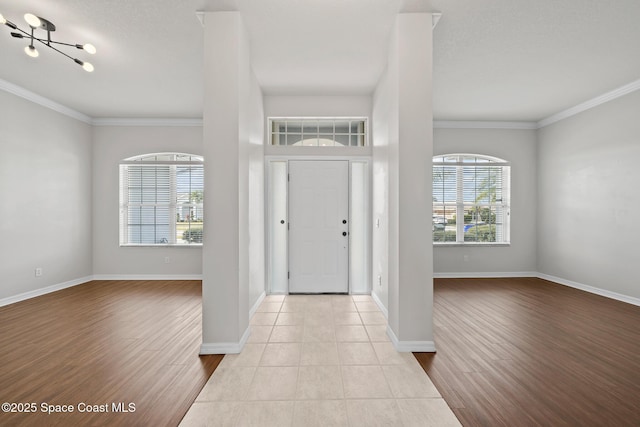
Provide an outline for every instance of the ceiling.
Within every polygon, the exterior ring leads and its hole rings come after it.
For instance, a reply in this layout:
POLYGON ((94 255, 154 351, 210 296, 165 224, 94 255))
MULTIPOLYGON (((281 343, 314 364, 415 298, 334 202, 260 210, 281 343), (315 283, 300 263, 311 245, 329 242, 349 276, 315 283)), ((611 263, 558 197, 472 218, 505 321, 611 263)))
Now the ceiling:
POLYGON ((640 2, 636 0, 185 0, 10 0, 0 3, 0 14, 25 29, 23 13, 30 12, 50 20, 58 27, 52 39, 74 43, 92 43, 99 49, 95 57, 74 49, 70 53, 95 65, 95 72, 88 73, 68 59, 41 46, 39 59, 28 58, 23 51, 26 41, 11 38, 9 27, 0 27, 0 78, 94 118, 198 118, 202 116, 203 58, 203 30, 195 11, 240 10, 251 40, 253 69, 265 94, 371 94, 385 66, 389 34, 395 14, 402 11, 437 11, 443 14, 434 32, 434 118, 447 120, 537 121, 634 81, 640 78, 640 2))

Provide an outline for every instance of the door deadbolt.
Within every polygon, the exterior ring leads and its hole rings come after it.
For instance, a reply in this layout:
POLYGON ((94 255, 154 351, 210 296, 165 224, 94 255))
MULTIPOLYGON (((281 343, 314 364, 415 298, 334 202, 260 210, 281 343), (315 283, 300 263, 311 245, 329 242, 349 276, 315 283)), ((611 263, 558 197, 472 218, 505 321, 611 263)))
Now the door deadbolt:
POLYGON ((283 220, 281 220, 280 223, 283 224, 286 222, 283 220))
POLYGON ((346 224, 347 222, 346 218, 345 220, 344 218, 342 221, 343 224, 346 224))

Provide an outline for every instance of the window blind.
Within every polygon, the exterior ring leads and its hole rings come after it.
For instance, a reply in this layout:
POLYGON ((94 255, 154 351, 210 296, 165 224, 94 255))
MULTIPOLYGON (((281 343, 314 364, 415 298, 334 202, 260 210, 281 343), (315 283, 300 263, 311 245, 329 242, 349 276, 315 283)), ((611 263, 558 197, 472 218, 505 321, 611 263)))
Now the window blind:
POLYGON ((165 153, 161 155, 146 155, 128 159, 120 165, 120 245, 181 245, 202 243, 204 188, 204 171, 202 162, 199 157, 178 153, 165 153))
POLYGON ((509 243, 509 198, 510 166, 506 161, 488 156, 454 154, 433 157, 433 215, 432 219, 433 241, 437 243, 509 243))

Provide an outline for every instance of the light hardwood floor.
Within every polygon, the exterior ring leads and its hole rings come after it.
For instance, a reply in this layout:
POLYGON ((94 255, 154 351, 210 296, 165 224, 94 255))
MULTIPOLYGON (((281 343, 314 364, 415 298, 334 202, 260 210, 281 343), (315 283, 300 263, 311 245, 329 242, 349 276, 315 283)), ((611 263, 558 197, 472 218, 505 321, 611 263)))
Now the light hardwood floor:
POLYGON ((0 402, 12 402, 18 404, 36 404, 35 413, 0 413, 0 426, 86 426, 177 426, 220 361, 222 356, 198 356, 201 339, 201 281, 94 281, 85 284, 0 308, 0 402), (73 405, 74 413, 42 413, 42 403, 53 405, 73 405), (115 413, 112 404, 121 404, 130 411, 129 403, 135 404, 135 412, 115 413), (108 413, 78 412, 85 408, 83 404, 98 405, 97 410, 108 408, 108 413))

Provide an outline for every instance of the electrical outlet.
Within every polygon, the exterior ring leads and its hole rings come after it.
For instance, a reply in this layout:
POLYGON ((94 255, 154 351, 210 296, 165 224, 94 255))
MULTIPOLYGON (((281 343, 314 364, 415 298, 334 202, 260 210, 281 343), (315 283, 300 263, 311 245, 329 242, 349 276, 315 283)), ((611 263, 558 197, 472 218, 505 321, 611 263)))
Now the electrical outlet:
POLYGON ((379 274, 378 276, 378 286, 381 287, 382 285, 382 278, 379 274))
POLYGON ((35 268, 35 277, 41 277, 43 273, 43 272, 42 268, 38 267, 39 268, 35 268))
POLYGON ((169 258, 168 256, 164 258, 164 262, 165 264, 169 264, 171 262, 170 257, 169 258))

